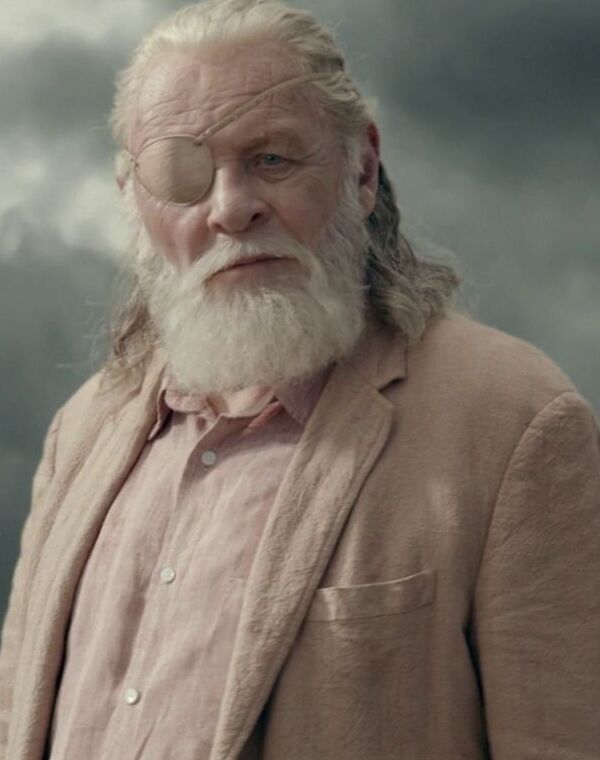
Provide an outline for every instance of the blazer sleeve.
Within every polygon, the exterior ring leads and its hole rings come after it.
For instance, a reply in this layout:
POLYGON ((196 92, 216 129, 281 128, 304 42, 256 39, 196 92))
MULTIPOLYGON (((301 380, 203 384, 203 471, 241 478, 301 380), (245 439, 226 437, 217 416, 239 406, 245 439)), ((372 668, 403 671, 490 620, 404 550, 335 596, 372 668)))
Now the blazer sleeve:
POLYGON ((495 760, 597 760, 600 752, 600 444, 597 424, 589 405, 576 392, 568 391, 557 396, 540 411, 527 428, 513 454, 501 486, 490 523, 475 594, 473 613, 473 631, 476 657, 480 671, 490 756, 495 760))
POLYGON ((44 508, 47 490, 54 473, 56 441, 61 417, 60 409, 52 421, 44 440, 43 453, 33 478, 31 508, 25 522, 21 537, 20 552, 14 572, 8 606, 3 625, 0 652, 0 758, 5 758, 9 726, 11 719, 14 688, 21 644, 26 627, 27 594, 42 546, 49 527, 44 508))

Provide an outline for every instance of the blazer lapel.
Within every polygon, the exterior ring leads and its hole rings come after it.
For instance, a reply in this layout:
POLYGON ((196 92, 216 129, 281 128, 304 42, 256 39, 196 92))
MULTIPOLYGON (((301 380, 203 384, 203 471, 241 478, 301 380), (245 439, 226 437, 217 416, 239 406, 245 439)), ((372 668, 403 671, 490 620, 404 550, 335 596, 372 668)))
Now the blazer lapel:
POLYGON ((391 429, 393 406, 378 390, 392 379, 404 377, 404 347, 386 331, 369 325, 354 356, 334 369, 309 420, 282 482, 268 520, 248 579, 233 653, 210 760, 232 760, 237 757, 252 730, 297 633, 309 604, 329 561, 341 531, 364 481, 383 449, 391 429))
POLYGON ((48 497, 62 502, 40 558, 30 597, 36 602, 31 605, 15 689, 14 702, 18 707, 9 738, 9 756, 15 760, 41 759, 51 716, 56 683, 64 652, 65 637, 74 597, 80 576, 107 511, 143 447, 154 419, 153 415, 162 366, 155 363, 147 375, 140 392, 119 411, 118 422, 107 416, 103 400, 99 398, 96 409, 91 410, 86 432, 97 430, 97 436, 81 468, 70 485, 58 483, 48 497))

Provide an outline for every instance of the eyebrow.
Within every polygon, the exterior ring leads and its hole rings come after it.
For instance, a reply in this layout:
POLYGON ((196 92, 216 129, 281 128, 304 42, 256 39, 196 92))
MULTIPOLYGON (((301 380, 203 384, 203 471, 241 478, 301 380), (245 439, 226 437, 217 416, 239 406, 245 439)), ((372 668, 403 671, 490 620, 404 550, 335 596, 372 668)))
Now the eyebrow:
POLYGON ((263 148, 272 143, 277 142, 285 142, 288 149, 301 151, 306 150, 306 144, 301 136, 293 130, 287 129, 279 129, 270 131, 259 137, 250 140, 243 144, 243 150, 249 152, 263 148))

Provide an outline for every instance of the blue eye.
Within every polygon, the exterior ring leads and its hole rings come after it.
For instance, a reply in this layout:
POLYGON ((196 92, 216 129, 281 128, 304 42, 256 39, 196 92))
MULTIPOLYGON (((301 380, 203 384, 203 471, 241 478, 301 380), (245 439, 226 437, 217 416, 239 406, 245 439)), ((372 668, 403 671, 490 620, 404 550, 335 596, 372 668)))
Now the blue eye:
POLYGON ((261 160, 264 165, 268 167, 277 167, 282 166, 287 163, 287 159, 284 158, 276 154, 264 154, 261 156, 261 160))

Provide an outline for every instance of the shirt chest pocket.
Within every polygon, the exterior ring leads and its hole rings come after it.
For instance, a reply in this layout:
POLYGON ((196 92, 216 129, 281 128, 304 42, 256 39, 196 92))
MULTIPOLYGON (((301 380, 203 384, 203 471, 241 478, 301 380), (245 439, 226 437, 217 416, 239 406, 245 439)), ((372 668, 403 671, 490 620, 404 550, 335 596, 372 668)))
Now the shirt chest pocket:
POLYGON ((403 614, 431 604, 435 598, 436 572, 433 568, 405 577, 387 581, 351 586, 325 587, 316 590, 304 620, 315 622, 363 620, 403 614))

